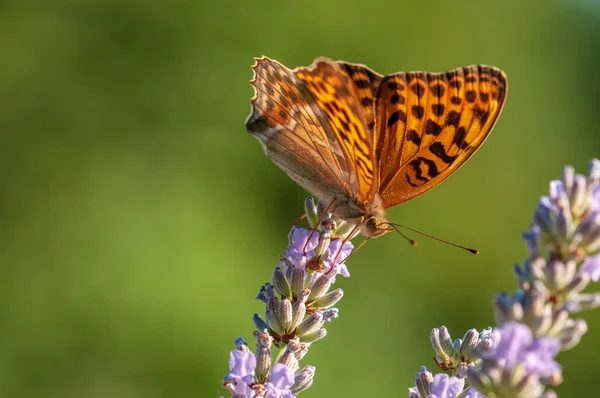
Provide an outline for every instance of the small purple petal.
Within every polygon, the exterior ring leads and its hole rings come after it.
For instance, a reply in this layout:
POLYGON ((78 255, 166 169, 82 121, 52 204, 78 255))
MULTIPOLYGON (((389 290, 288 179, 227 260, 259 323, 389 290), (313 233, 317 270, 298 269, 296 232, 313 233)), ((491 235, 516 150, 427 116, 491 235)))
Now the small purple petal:
POLYGON ((597 283, 600 279, 600 254, 587 257, 584 262, 580 269, 580 272, 588 274, 591 280, 597 283))
POLYGON ((550 182, 550 197, 555 201, 556 201, 566 196, 566 193, 564 187, 563 182, 559 180, 554 180, 550 182))
POLYGON ((297 262, 305 260, 306 257, 310 258, 314 256, 314 250, 318 243, 319 233, 315 231, 297 227, 293 227, 290 233, 290 245, 284 253, 293 260, 297 262), (310 236, 310 242, 307 244, 309 238, 310 236))
POLYGON ((440 373, 435 375, 432 382, 430 386, 430 393, 429 398, 453 398, 460 393, 463 389, 464 385, 464 381, 456 377, 451 377, 444 373, 440 373))
POLYGON ((538 208, 542 209, 548 212, 553 211, 551 212, 555 212, 558 210, 556 205, 555 204, 549 196, 542 196, 539 201, 538 204, 538 208))
POLYGON ((332 241, 328 248, 328 258, 324 262, 324 264, 327 269, 325 272, 329 274, 334 260, 334 258, 336 262, 333 266, 333 275, 340 274, 345 277, 349 277, 350 274, 345 264, 340 262, 345 260, 351 253, 353 249, 353 245, 349 241, 344 243, 341 247, 342 239, 338 239, 333 241, 332 241))
POLYGON ((592 181, 598 181, 600 178, 600 160, 596 159, 592 159, 589 163, 588 167, 589 169, 589 176, 592 181))
POLYGON ((550 376, 555 372, 561 370, 560 366, 554 359, 560 350, 561 344, 559 339, 542 337, 534 339, 533 334, 529 328, 523 324, 515 322, 507 322, 501 327, 494 331, 495 335, 494 342, 495 347, 488 353, 484 354, 484 359, 503 360, 506 366, 510 368, 514 367, 518 363, 524 363, 526 374, 538 373, 541 376, 550 376))
POLYGON ((236 397, 241 397, 250 398, 255 397, 255 393, 254 392, 250 386, 244 382, 237 379, 233 379, 235 380, 231 380, 231 382, 234 387, 234 393, 236 397))
POLYGON ((494 336, 495 349, 489 355, 496 359, 505 359, 507 367, 513 367, 521 358, 527 347, 533 343, 533 336, 531 331, 526 325, 514 322, 507 322, 498 331, 498 337, 494 336))
POLYGON ((590 206, 590 211, 593 212, 600 211, 600 185, 596 185, 592 190, 591 194, 589 208, 590 206))
POLYGON ((294 383, 294 374, 290 368, 278 362, 272 369, 269 378, 269 382, 265 386, 267 390, 265 397, 268 398, 292 398, 293 396, 290 390, 291 387, 294 383))
POLYGON ((323 319, 324 321, 329 322, 331 322, 333 318, 334 319, 338 318, 338 312, 339 312, 337 308, 332 308, 322 311, 323 319))
POLYGON ((560 352, 561 346, 560 340, 555 338, 549 338, 541 337, 536 339, 529 349, 532 350, 525 356, 526 370, 532 372, 536 372, 543 376, 549 376, 556 372, 561 370, 560 365, 552 359, 560 352))
POLYGON ((254 393, 249 385, 254 381, 252 372, 253 373, 256 366, 256 359, 254 354, 249 351, 234 350, 230 354, 229 363, 230 371, 226 376, 224 380, 232 383, 236 395, 247 397, 253 397, 254 393))
POLYGON ((471 386, 472 387, 467 388, 464 393, 463 398, 486 398, 486 396, 480 393, 471 386))
POLYGON ((252 374, 256 366, 256 359, 254 354, 249 351, 246 352, 235 350, 230 353, 229 361, 230 371, 225 378, 225 381, 230 381, 236 378, 242 380, 247 383, 251 383, 253 380, 252 374))

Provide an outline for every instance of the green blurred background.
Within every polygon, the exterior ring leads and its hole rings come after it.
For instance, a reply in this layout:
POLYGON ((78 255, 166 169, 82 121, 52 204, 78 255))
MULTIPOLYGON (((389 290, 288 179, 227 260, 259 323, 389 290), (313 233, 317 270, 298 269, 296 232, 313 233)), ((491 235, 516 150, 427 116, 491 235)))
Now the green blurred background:
MULTIPOLYGON (((446 183, 426 195, 389 211, 390 219, 481 250, 478 257, 421 237, 415 249, 393 234, 369 243, 348 264, 353 277, 338 281, 346 295, 339 304, 340 318, 328 325, 328 337, 315 344, 302 363, 318 367, 314 385, 304 396, 404 396, 421 364, 433 367, 429 337, 430 328, 446 324, 457 338, 470 328, 494 325, 491 301, 495 292, 516 288, 510 267, 527 256, 519 233, 527 228, 538 198, 567 163, 586 173, 588 160, 600 154, 600 74, 600 3, 596 0, 554 1, 433 1, 339 0, 219 2, 116 0, 38 2, 11 0, 0 3, 1 182, 0 213, 0 397, 216 397, 225 392, 221 385, 235 337, 241 335, 253 344, 251 315, 265 309, 254 297, 271 273, 286 245, 289 226, 301 212, 305 193, 264 156, 258 142, 245 132, 243 122, 249 111, 251 65, 255 56, 268 55, 291 67, 309 64, 317 55, 363 63, 382 73, 411 70, 441 71, 473 63, 489 63, 505 69, 510 81, 509 99, 494 133, 476 156, 446 183)), ((580 345, 558 357, 564 366, 565 383, 558 390, 560 396, 581 396, 596 384, 600 313, 585 313, 591 329, 580 345)))

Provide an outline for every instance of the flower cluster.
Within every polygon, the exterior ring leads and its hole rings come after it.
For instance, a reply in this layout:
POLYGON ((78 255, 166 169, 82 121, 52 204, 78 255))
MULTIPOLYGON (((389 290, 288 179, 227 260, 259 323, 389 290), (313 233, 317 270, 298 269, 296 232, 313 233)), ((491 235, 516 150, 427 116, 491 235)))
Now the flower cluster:
POLYGON ((600 161, 595 159, 590 163, 589 176, 577 175, 571 166, 565 167, 561 179, 550 183, 550 195, 540 199, 529 231, 523 234, 530 255, 522 265, 515 265, 514 271, 520 287, 513 294, 499 293, 494 301, 498 327, 479 333, 474 329, 467 332, 463 339, 452 340, 446 328, 433 329, 431 336, 437 366, 443 370, 452 372, 452 376, 442 374, 434 375, 423 367, 416 377, 416 387, 409 389, 409 397, 445 397, 549 398, 557 395, 547 386, 556 386, 562 382, 561 366, 553 359, 559 352, 574 347, 587 331, 587 323, 582 319, 572 317, 579 312, 600 306, 600 293, 582 293, 591 282, 600 280, 600 161))
POLYGON ((330 290, 338 274, 349 278, 349 272, 344 262, 352 252, 353 247, 349 240, 353 231, 352 226, 328 213, 322 205, 315 205, 313 198, 308 198, 305 203, 306 216, 312 229, 293 227, 289 235, 289 245, 272 274, 272 283, 266 283, 260 290, 257 298, 266 305, 264 317, 256 313, 253 317, 258 348, 253 354, 241 337, 236 340, 237 349, 231 352, 229 361, 230 371, 224 381, 224 385, 236 398, 247 397, 288 398, 296 395, 311 386, 315 371, 314 366, 306 366, 300 369, 299 362, 306 354, 313 343, 326 335, 325 323, 337 317, 339 311, 332 307, 344 296, 341 288, 330 290))
MULTIPOLYGON (((600 293, 583 293, 590 283, 600 281, 600 160, 592 160, 588 176, 577 175, 572 167, 565 167, 561 180, 550 182, 550 194, 541 198, 529 230, 523 236, 530 255, 522 264, 513 267, 519 286, 513 293, 497 293, 494 303, 497 326, 479 332, 475 329, 468 330, 462 339, 453 340, 444 326, 432 330, 430 337, 434 352, 435 365, 446 373, 434 374, 424 366, 416 375, 416 386, 408 389, 409 398, 549 398, 557 396, 551 387, 562 383, 562 370, 555 358, 559 352, 573 348, 587 331, 587 324, 583 319, 574 317, 576 313, 600 306, 600 293)), ((353 249, 350 239, 354 237, 356 228, 328 213, 324 206, 315 204, 312 198, 308 198, 304 205, 310 229, 293 227, 289 235, 289 245, 272 275, 272 281, 261 288, 257 298, 265 304, 265 315, 254 314, 256 351, 252 353, 242 338, 236 340, 237 349, 231 352, 229 361, 230 371, 225 378, 224 385, 235 398, 251 397, 292 398, 312 385, 315 370, 311 365, 300 368, 299 362, 307 353, 312 344, 326 335, 325 323, 337 317, 339 311, 332 307, 343 297, 343 290, 331 288, 338 275, 350 276, 345 264, 353 249)))

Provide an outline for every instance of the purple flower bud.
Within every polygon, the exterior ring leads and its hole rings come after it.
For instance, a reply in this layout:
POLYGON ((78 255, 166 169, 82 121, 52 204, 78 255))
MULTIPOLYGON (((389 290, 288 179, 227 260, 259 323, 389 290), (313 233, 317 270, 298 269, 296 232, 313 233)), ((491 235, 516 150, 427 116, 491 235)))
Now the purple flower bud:
POLYGON ((265 320, 257 313, 256 312, 253 316, 253 321, 257 330, 260 330, 269 329, 269 326, 265 320))
POLYGON ((323 318, 325 322, 331 322, 331 320, 338 318, 338 312, 339 312, 337 308, 332 308, 325 310, 321 311, 322 315, 323 313, 323 318))
POLYGON ((261 287, 258 294, 256 298, 257 299, 265 303, 268 303, 270 299, 275 299, 274 286, 269 283, 267 283, 261 287))
POLYGON ((333 282, 332 278, 330 278, 327 274, 321 273, 315 273, 315 275, 309 284, 308 289, 310 289, 310 294, 308 298, 309 301, 313 301, 318 298, 325 294, 333 282))
POLYGON ((274 286, 281 295, 283 297, 287 298, 291 298, 291 289, 290 284, 285 275, 281 267, 276 267, 276 268, 273 274, 272 280, 274 286))
POLYGON ((343 296, 343 290, 339 288, 324 295, 316 300, 311 304, 312 308, 319 309, 325 309, 331 307, 337 303, 343 296))
POLYGON ((319 217, 317 209, 317 206, 313 197, 309 196, 305 199, 304 207, 307 220, 311 228, 314 228, 316 224, 318 221, 319 217))
POLYGON ((291 301, 287 299, 283 299, 280 303, 279 316, 279 322, 284 332, 287 333, 291 332, 290 327, 292 323, 293 318, 292 309, 292 305, 291 301))
POLYGON ((312 385, 315 372, 316 368, 313 366, 305 366, 304 368, 296 373, 294 377, 294 383, 291 388, 292 394, 297 394, 307 389, 312 385))
POLYGON ((235 339, 234 343, 239 351, 249 351, 247 343, 244 340, 241 336, 239 336, 235 339))
POLYGON ((315 312, 309 316, 303 321, 299 325, 296 330, 296 335, 300 337, 304 335, 313 333, 322 327, 324 322, 323 315, 319 312, 315 312))
POLYGON ((273 339, 268 333, 266 329, 258 335, 258 340, 256 356, 256 367, 255 372, 256 378, 260 384, 265 382, 271 366, 272 357, 271 352, 271 347, 273 339))
POLYGON ((320 329, 312 333, 307 334, 302 337, 302 341, 306 343, 311 343, 321 339, 325 337, 327 333, 327 330, 323 328, 320 329))
POLYGON ((306 289, 301 292, 299 297, 297 299, 293 304, 292 309, 292 322, 290 326, 290 331, 294 331, 303 319, 306 313, 306 303, 310 290, 306 289))

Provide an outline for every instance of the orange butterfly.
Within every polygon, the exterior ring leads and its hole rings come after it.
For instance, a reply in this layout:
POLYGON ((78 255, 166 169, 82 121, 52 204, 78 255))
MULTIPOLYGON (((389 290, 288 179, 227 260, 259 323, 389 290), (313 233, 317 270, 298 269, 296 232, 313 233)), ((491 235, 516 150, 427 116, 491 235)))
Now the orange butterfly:
POLYGON ((383 235, 393 230, 385 215, 385 209, 409 200, 435 187, 461 167, 483 143, 493 128, 505 102, 507 90, 507 77, 499 68, 483 65, 474 65, 442 73, 404 72, 383 76, 362 65, 319 58, 310 66, 291 70, 274 60, 263 57, 256 59, 252 84, 256 92, 252 100, 252 111, 246 122, 247 130, 262 142, 268 157, 304 189, 331 206, 333 214, 356 226, 369 238, 383 235))

